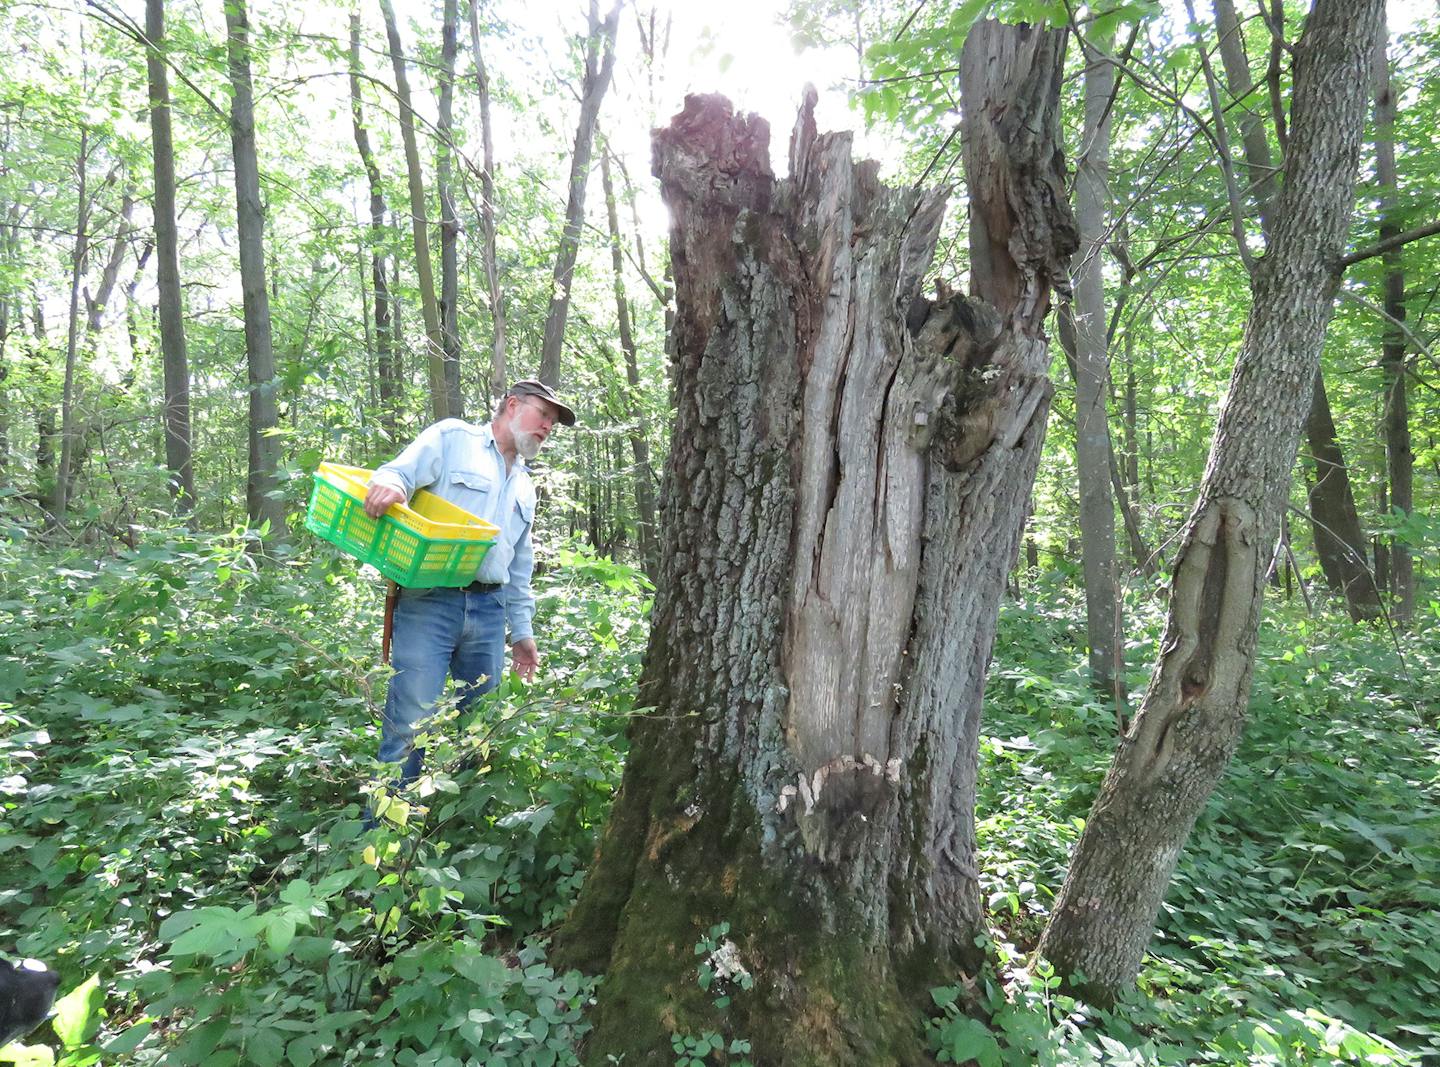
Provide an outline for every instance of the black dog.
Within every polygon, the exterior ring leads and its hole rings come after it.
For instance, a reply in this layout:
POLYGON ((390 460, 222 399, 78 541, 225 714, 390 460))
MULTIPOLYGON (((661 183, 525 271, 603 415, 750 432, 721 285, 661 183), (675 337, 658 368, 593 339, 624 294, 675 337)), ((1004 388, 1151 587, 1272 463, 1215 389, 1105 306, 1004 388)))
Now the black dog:
POLYGON ((59 983, 59 975, 32 961, 22 962, 18 967, 0 958, 0 1047, 27 1034, 47 1018, 59 983))

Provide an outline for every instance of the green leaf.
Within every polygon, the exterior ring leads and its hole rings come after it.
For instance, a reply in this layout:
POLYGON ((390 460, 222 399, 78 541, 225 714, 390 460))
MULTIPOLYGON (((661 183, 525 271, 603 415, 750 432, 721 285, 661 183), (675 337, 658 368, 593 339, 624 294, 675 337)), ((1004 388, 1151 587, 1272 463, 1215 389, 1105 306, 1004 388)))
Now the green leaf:
POLYGON ((104 999, 99 987, 99 975, 95 974, 63 997, 55 1002, 53 1027, 66 1049, 72 1049, 84 1044, 99 1030, 97 1012, 104 999))

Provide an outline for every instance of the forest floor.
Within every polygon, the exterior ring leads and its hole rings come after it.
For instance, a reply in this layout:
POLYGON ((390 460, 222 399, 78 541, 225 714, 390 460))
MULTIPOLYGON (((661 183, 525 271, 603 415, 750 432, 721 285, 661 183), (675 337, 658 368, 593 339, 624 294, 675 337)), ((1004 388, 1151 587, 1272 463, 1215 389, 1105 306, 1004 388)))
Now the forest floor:
MULTIPOLYGON (((56 1019, 0 1056, 0 1063, 422 1064, 573 1063, 595 979, 554 972, 545 962, 546 937, 575 896, 624 762, 624 735, 645 640, 649 586, 637 571, 574 551, 559 552, 538 584, 546 677, 533 688, 510 682, 470 715, 448 716, 431 747, 438 772, 418 793, 385 800, 385 829, 366 835, 360 821, 367 789, 384 789, 372 758, 385 673, 378 666, 380 591, 331 553, 256 569, 241 540, 154 534, 137 549, 106 556, 41 549, 14 529, 0 533, 0 953, 44 959, 63 976, 56 1019)), ((966 992, 992 1011, 989 1029, 958 1011, 959 989, 937 989, 929 1036, 938 1060, 997 1063, 1440 1063, 1440 709, 1427 683, 1440 669, 1439 605, 1407 636, 1274 600, 1268 608, 1246 742, 1189 842, 1135 995, 1109 1013, 1067 999, 1044 966, 1025 967, 1115 743, 1117 709, 1084 681, 1083 606, 1070 575, 1032 577, 1004 607, 989 684, 978 799, 982 873, 992 924, 991 965, 966 992)), ((1135 588, 1129 605, 1128 684, 1143 691, 1163 615, 1163 599, 1135 588)), ((722 1034, 693 1062, 745 1064, 744 1034, 722 1034)), ((676 1034, 678 1064, 713 1035, 676 1034)))

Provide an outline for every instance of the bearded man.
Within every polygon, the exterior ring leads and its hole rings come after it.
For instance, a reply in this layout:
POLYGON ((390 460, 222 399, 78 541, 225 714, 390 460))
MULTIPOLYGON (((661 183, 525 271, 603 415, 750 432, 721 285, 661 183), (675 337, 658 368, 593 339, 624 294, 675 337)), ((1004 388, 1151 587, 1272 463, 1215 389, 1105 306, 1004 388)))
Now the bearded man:
POLYGON ((540 663, 532 625, 535 607, 530 583, 533 568, 532 527, 537 497, 526 463, 535 458, 557 422, 573 427, 576 414, 544 382, 528 379, 515 382, 499 403, 490 424, 477 426, 453 418, 429 426, 394 460, 374 471, 363 508, 374 519, 423 488, 494 524, 500 532, 471 583, 463 588, 401 589, 394 610, 391 653, 394 672, 387 693, 378 758, 385 762, 403 762, 401 783, 412 781, 421 771, 425 750, 415 744, 417 730, 443 692, 448 675, 459 685, 461 710, 498 685, 503 668, 507 622, 515 674, 529 682, 540 663))

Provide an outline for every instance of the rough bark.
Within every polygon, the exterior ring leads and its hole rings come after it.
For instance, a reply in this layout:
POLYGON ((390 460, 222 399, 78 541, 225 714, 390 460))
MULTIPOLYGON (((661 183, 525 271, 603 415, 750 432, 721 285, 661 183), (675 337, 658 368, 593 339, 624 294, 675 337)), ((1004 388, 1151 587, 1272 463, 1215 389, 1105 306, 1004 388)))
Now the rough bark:
MULTIPOLYGON (((1402 325, 1406 317, 1403 253, 1399 246, 1383 254, 1383 307, 1387 317, 1383 334, 1381 366, 1384 372, 1385 394, 1383 417, 1387 461, 1388 503, 1392 513, 1407 517, 1413 509, 1413 454, 1410 437, 1408 394, 1407 341, 1402 325)), ((1380 189, 1379 241, 1384 243, 1400 236, 1401 226, 1395 215, 1398 181, 1393 134, 1397 106, 1391 88, 1387 54, 1388 32, 1382 20, 1373 56, 1375 95, 1374 117, 1377 183, 1380 189)), ((1391 613, 1396 622, 1407 623, 1413 618, 1415 602, 1413 560, 1407 543, 1401 538, 1391 538, 1387 547, 1391 613)))
POLYGON ((503 396, 508 385, 506 362, 506 317, 503 292, 499 278, 495 209, 495 162, 491 121, 489 79, 482 52, 479 24, 479 0, 470 0, 470 27, 481 127, 483 159, 481 175, 481 216, 483 235, 483 257, 492 327, 492 339, 489 389, 492 401, 503 396))
POLYGON ((664 546, 640 702, 653 711, 634 723, 625 778, 596 862, 558 947, 561 960, 604 971, 588 1062, 672 1063, 671 1034, 728 1028, 752 1041, 756 1063, 880 1064, 917 1062, 926 985, 974 962, 983 909, 977 881, 973 810, 981 694, 1005 577, 1014 561, 1040 451, 1051 389, 1043 321, 1077 238, 1065 204, 1057 122, 1062 33, 984 23, 969 33, 962 62, 973 294, 920 295, 944 208, 941 194, 881 186, 874 163, 852 163, 848 134, 817 135, 810 96, 792 137, 788 180, 770 175, 767 126, 715 97, 694 97, 655 141, 655 169, 671 212, 677 311, 674 344, 677 413, 662 497, 664 546), (719 922, 731 924, 719 954, 733 953, 755 982, 721 1017, 696 982, 695 944, 719 922))
POLYGON ((152 149, 154 193, 153 211, 157 275, 159 336, 163 371, 163 424, 168 484, 178 513, 193 512, 195 497, 188 361, 180 280, 174 156, 167 68, 163 54, 165 43, 164 0, 146 0, 147 73, 152 149))
POLYGON ((436 190, 440 211, 439 225, 441 270, 439 308, 441 321, 447 408, 450 417, 463 418, 458 310, 459 269, 458 264, 459 221, 451 183, 454 132, 453 115, 454 80, 457 50, 458 0, 442 0, 442 43, 437 115, 436 190))
POLYGON ((227 50, 232 99, 230 123, 235 172, 238 240, 249 392, 248 429, 249 452, 246 489, 247 515, 256 529, 268 523, 268 538, 282 538, 286 531, 284 505, 277 479, 282 439, 273 432, 278 424, 275 371, 264 250, 264 216, 260 192, 250 62, 249 25, 245 0, 226 0, 227 50))
POLYGON ((448 393, 445 374, 445 354, 443 330, 435 289, 430 249, 425 188, 414 125, 414 115, 403 48, 391 0, 378 0, 384 20, 400 106, 398 115, 407 168, 412 237, 424 328, 427 341, 427 361, 432 417, 436 422, 449 416, 448 393))
POLYGON ((1112 35, 1101 33, 1087 45, 1082 136, 1074 189, 1075 215, 1081 240, 1075 267, 1075 424, 1082 568, 1087 614, 1088 663, 1092 681, 1104 688, 1111 686, 1119 632, 1119 602, 1115 576, 1115 509, 1111 481, 1112 449, 1108 419, 1109 359, 1102 257, 1108 234, 1110 118, 1115 76, 1108 54, 1113 43, 1112 35))
POLYGON ((622 242, 608 152, 604 152, 601 159, 603 189, 610 237, 619 340, 624 357, 627 387, 626 420, 632 427, 629 434, 633 464, 632 483, 636 508, 640 559, 647 573, 654 577, 658 572, 657 531, 649 445, 642 409, 639 400, 640 381, 637 350, 624 283, 622 242))
POLYGON ((365 125, 360 87, 360 15, 351 14, 349 46, 351 111, 353 136, 366 173, 369 190, 370 236, 370 274, 374 300, 376 371, 381 425, 390 441, 397 437, 399 390, 391 312, 391 300, 386 272, 385 251, 388 241, 385 204, 381 174, 373 154, 365 125))
MULTIPOLYGON (((1313 539, 1321 567, 1331 588, 1343 593, 1352 619, 1375 618, 1382 609, 1369 565, 1348 470, 1336 433, 1322 370, 1317 372, 1304 430, 1315 475, 1309 494, 1309 515, 1313 539)), ((1245 103, 1255 91, 1240 26, 1232 0, 1213 0, 1223 66, 1230 96, 1240 104, 1242 139, 1250 192, 1254 199, 1267 245, 1272 241, 1273 168, 1269 147, 1259 115, 1245 103)), ((1225 123, 1217 112, 1217 129, 1225 123)))
POLYGON ((1290 138, 1269 251, 1253 274, 1251 312, 1194 511, 1187 525, 1175 567, 1166 631, 1142 707, 1121 743, 1078 845, 1039 949, 1065 974, 1083 973, 1089 994, 1104 1001, 1133 982, 1171 876, 1190 830, 1233 755, 1244 727, 1265 581, 1334 295, 1351 207, 1365 104, 1369 52, 1383 0, 1317 0, 1296 50, 1290 138))
POLYGON ((601 23, 597 0, 591 0, 589 8, 589 35, 586 49, 579 118, 571 164, 565 222, 554 266, 550 302, 543 334, 539 378, 554 388, 560 385, 561 354, 568 315, 575 264, 584 223, 584 205, 599 110, 613 73, 619 16, 624 0, 619 0, 601 23))

